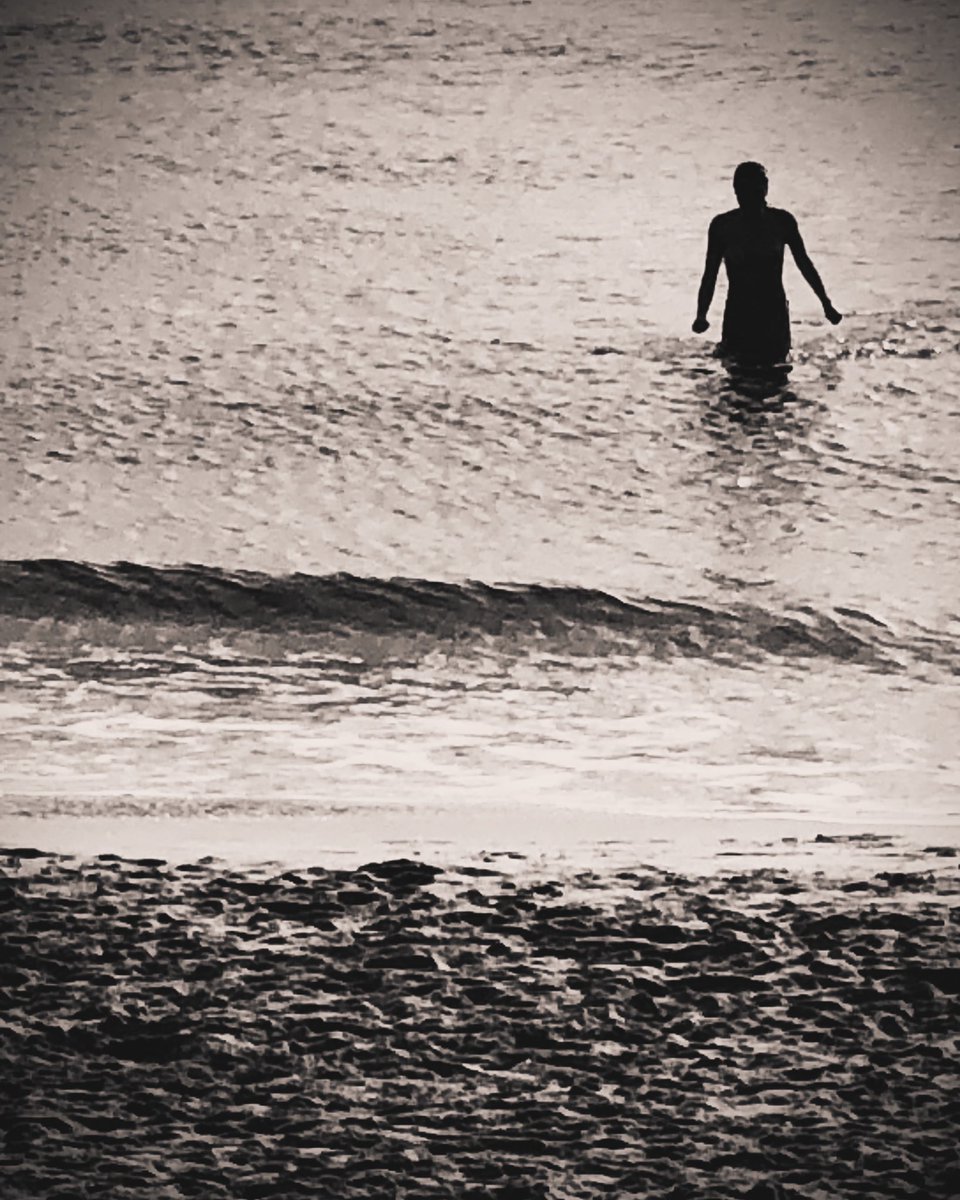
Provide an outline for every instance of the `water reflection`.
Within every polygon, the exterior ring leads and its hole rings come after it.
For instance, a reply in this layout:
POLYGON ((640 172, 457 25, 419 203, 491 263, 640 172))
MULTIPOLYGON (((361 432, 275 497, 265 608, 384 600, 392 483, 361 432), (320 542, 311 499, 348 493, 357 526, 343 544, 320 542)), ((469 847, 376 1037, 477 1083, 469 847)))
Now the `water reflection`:
POLYGON ((699 436, 704 444, 699 483, 709 492, 709 507, 722 553, 737 553, 741 573, 753 578, 783 575, 777 563, 804 534, 818 507, 817 478, 823 470, 814 435, 824 407, 790 386, 792 369, 789 365, 749 369, 726 361, 724 372, 703 380, 698 390, 703 402, 699 414, 699 436))
POLYGON ((721 385, 723 395, 748 402, 775 402, 790 399, 796 400, 796 395, 786 390, 793 369, 792 365, 786 363, 753 365, 743 364, 732 358, 722 358, 728 379, 721 385))

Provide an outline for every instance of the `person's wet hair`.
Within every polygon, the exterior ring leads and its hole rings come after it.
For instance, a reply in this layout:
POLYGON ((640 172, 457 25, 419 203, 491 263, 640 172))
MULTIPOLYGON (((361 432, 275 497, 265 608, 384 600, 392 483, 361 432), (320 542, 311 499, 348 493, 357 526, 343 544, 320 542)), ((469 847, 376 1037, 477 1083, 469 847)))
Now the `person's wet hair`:
POLYGON ((768 188, 768 180, 767 173, 763 165, 757 162, 748 161, 739 164, 734 172, 733 185, 738 201, 750 203, 759 203, 765 200, 768 188))

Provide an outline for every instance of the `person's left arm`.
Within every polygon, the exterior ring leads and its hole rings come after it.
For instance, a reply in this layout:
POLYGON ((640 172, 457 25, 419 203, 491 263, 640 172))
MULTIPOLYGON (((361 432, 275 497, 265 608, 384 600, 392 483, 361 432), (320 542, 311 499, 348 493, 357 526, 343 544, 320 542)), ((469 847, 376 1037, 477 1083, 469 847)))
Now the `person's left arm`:
POLYGON ((707 316, 713 297, 719 270, 723 257, 723 250, 720 218, 713 218, 708 231, 708 244, 704 269, 698 293, 697 314, 692 326, 694 332, 699 333, 705 332, 709 327, 707 316))
POLYGON ((821 302, 825 317, 833 324, 838 324, 842 319, 842 315, 835 309, 830 301, 820 276, 807 253, 797 222, 791 214, 786 213, 785 240, 790 249, 799 271, 821 302))

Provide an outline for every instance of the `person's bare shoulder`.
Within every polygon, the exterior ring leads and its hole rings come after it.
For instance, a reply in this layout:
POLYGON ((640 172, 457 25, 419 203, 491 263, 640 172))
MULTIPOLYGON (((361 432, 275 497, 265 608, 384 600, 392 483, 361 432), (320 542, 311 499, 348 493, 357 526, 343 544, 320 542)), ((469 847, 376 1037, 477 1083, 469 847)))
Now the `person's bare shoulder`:
POLYGON ((710 222, 709 230, 710 238, 716 242, 721 243, 723 242, 731 225, 732 220, 737 214, 738 210, 732 210, 715 215, 710 222))
POLYGON ((788 210, 770 207, 768 210, 772 216, 776 219, 787 240, 798 232, 798 225, 795 217, 788 210))

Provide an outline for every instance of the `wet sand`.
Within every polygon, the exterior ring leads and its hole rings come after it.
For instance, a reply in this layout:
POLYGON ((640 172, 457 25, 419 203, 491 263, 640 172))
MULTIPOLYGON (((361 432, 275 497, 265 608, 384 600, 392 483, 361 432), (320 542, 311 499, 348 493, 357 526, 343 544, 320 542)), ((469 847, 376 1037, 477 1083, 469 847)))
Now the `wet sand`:
POLYGON ((821 815, 785 815, 757 810, 723 815, 693 812, 673 815, 544 804, 485 803, 445 805, 399 801, 392 803, 331 804, 311 815, 127 816, 64 813, 45 817, 4 815, 0 822, 0 842, 7 845, 40 846, 57 853, 91 858, 107 850, 126 858, 159 857, 179 863, 208 852, 234 867, 245 868, 273 861, 280 870, 321 864, 354 868, 373 860, 399 857, 422 858, 444 868, 492 851, 511 851, 518 868, 534 872, 630 869, 641 863, 697 877, 735 868, 772 867, 793 872, 851 878, 865 872, 936 870, 951 866, 935 849, 959 845, 960 833, 955 819, 936 822, 878 820, 874 814, 837 821, 821 815))
POLYGON ((841 877, 770 867, 696 876, 653 867, 532 869, 523 859, 487 854, 444 869, 405 857, 349 868, 236 868, 212 859, 185 863, 6 852, 2 884, 5 951, 0 986, 6 1029, 2 1169, 7 1197, 491 1197, 799 1198, 955 1196, 960 1188, 956 1149, 960 880, 954 847, 929 847, 927 870, 888 869, 841 877))

